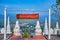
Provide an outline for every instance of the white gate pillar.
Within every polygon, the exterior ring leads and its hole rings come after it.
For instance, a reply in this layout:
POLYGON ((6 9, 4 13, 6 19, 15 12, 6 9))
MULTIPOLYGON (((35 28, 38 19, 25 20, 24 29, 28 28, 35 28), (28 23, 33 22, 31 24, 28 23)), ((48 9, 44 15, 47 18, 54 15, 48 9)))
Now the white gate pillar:
POLYGON ((6 40, 6 8, 4 8, 4 40, 6 40))
POLYGON ((50 29, 51 25, 51 10, 49 8, 49 28, 48 39, 52 38, 51 37, 50 29))

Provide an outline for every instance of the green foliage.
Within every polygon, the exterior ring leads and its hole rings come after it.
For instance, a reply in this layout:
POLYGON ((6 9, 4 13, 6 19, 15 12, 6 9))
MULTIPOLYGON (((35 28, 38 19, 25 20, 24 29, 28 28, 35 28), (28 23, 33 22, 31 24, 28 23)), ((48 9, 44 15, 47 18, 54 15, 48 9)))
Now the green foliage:
POLYGON ((42 34, 44 32, 44 28, 42 28, 42 34))
POLYGON ((11 28, 11 32, 14 33, 13 28, 11 28))
POLYGON ((29 38, 29 34, 26 32, 25 32, 22 34, 23 38, 29 38))
POLYGON ((57 5, 59 5, 60 4, 60 0, 56 0, 57 5))

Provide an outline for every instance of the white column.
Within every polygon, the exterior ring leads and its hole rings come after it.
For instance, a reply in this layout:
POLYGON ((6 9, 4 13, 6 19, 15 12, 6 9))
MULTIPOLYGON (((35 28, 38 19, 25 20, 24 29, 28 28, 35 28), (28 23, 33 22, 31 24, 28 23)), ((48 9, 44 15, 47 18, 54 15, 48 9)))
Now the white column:
POLYGON ((14 30, 14 35, 21 36, 21 30, 19 25, 19 21, 16 21, 16 24, 14 30))
POLYGON ((57 21, 56 24, 56 29, 59 29, 59 25, 57 21))
POLYGON ((42 32, 39 21, 37 21, 35 29, 35 35, 43 35, 41 34, 42 32))
POLYGON ((10 24, 9 17, 8 15, 8 19, 7 28, 6 27, 7 31, 6 30, 7 34, 11 34, 10 24))
POLYGON ((57 32, 59 29, 59 25, 57 21, 56 24, 55 33, 57 36, 57 32))
POLYGON ((45 18, 45 24, 43 36, 44 34, 48 35, 48 29, 47 22, 47 18, 45 18))
POLYGON ((4 10, 4 40, 6 40, 6 7, 4 10))
POLYGON ((48 35, 49 33, 48 38, 49 40, 51 36, 50 32, 51 22, 51 10, 49 8, 49 32, 48 35))

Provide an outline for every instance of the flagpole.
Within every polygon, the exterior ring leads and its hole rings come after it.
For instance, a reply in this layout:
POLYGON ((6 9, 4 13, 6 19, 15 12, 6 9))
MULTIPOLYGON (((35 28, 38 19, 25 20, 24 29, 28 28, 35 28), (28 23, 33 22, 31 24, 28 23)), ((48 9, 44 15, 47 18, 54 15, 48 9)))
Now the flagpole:
POLYGON ((6 40, 6 8, 4 8, 4 40, 6 40))
POLYGON ((51 10, 49 8, 49 32, 48 35, 49 33, 48 38, 49 40, 51 37, 50 31, 51 23, 51 10))

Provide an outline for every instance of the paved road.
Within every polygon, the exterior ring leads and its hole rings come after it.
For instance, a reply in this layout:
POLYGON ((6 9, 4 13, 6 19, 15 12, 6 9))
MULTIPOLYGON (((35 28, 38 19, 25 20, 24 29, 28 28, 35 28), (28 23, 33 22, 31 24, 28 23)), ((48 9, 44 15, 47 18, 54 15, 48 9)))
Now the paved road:
MULTIPOLYGON (((58 35, 52 35, 50 40, 60 40, 60 35, 56 36, 58 35)), ((0 40, 3 40, 4 37, 3 34, 0 34, 0 40)), ((9 34, 8 33, 7 38, 10 38, 11 36, 11 34, 9 34)), ((45 36, 46 40, 48 40, 48 36, 46 34, 45 36)), ((20 40, 19 38, 18 40, 20 40)), ((23 40, 22 38, 21 40, 23 40)), ((16 40, 16 39, 15 38, 15 40, 16 40)))
MULTIPOLYGON (((0 40, 3 40, 4 36, 3 34, 0 34, 0 40)), ((7 39, 11 37, 11 34, 7 34, 7 39)))
MULTIPOLYGON (((51 35, 51 39, 49 40, 60 40, 60 35, 51 35)), ((47 39, 48 40, 48 36, 46 34, 45 36, 47 39)))

